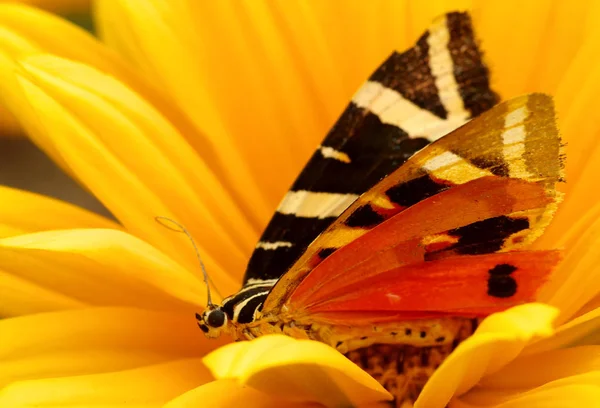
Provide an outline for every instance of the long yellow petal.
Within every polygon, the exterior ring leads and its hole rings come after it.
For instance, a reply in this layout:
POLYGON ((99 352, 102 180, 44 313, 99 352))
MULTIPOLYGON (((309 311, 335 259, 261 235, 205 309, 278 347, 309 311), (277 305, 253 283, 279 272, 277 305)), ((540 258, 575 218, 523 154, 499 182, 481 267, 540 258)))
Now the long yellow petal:
POLYGON ((519 389, 531 389, 562 378, 583 374, 594 371, 600 371, 600 345, 596 346, 591 345, 554 350, 527 356, 515 360, 497 372, 483 379, 477 386, 486 390, 519 389))
POLYGON ((203 283, 175 262, 148 244, 130 235, 119 231, 106 229, 68 229, 70 230, 48 231, 0 239, 0 269, 19 278, 27 280, 37 285, 91 305, 104 306, 128 306, 156 310, 169 310, 193 313, 206 304, 206 290, 203 283))
POLYGON ((445 406, 454 395, 460 396, 476 385, 482 377, 497 371, 517 357, 531 339, 540 336, 549 336, 552 332, 552 323, 559 311, 543 304, 527 304, 512 308, 504 312, 491 315, 483 321, 473 336, 464 341, 457 348, 441 365, 426 384, 414 406, 420 408, 445 406))
POLYGON ((312 404, 296 403, 279 399, 250 387, 240 385, 236 380, 219 380, 208 383, 185 393, 166 404, 163 408, 195 408, 203 406, 209 407, 230 408, 277 408, 281 407, 292 408, 317 408, 312 404))
POLYGON ((14 73, 19 67, 15 60, 11 57, 2 49, 0 49, 0 76, 2 79, 2 91, 0 94, 0 102, 8 111, 10 115, 15 117, 19 124, 35 143, 58 165, 68 174, 72 175, 74 174, 64 161, 61 154, 56 148, 52 142, 48 139, 46 130, 44 126, 36 115, 23 93, 19 91, 20 86, 14 73))
MULTIPOLYGON (((242 207, 259 224, 263 226, 273 207, 266 202, 257 185, 256 179, 252 176, 240 151, 226 127, 220 112, 207 95, 207 83, 201 80, 205 65, 203 58, 203 48, 194 29, 198 22, 193 20, 189 3, 181 1, 167 2, 158 0, 142 2, 124 0, 107 2, 100 6, 118 8, 121 13, 127 15, 123 22, 130 25, 140 50, 145 59, 144 67, 150 68, 145 73, 170 93, 181 110, 185 112, 190 119, 209 139, 218 163, 227 184, 242 207)), ((252 104, 251 95, 244 95, 245 100, 252 104)), ((104 32, 111 26, 104 24, 104 32)), ((111 21, 110 24, 119 24, 119 21, 111 21)), ((221 93, 229 93, 221 88, 221 93)), ((255 138, 254 143, 261 142, 255 138)), ((247 135, 251 137, 259 135, 247 135)))
MULTIPOLYGON (((2 335, 0 345, 0 387, 14 381, 31 380, 55 377, 95 374, 133 368, 164 361, 198 357, 218 346, 219 342, 207 341, 198 329, 193 316, 125 308, 88 308, 79 310, 63 311, 0 320, 0 331, 2 335)), ((199 372, 205 371, 199 363, 199 372)))
POLYGON ((539 294, 540 301, 553 305, 561 310, 560 322, 567 321, 585 304, 600 294, 600 253, 596 250, 600 244, 600 218, 598 213, 600 206, 596 205, 595 209, 591 213, 591 217, 582 216, 582 221, 586 221, 588 225, 584 225, 579 230, 577 223, 570 228, 574 230, 573 237, 569 237, 569 233, 564 233, 564 243, 558 243, 566 246, 566 254, 564 259, 553 274, 550 281, 539 294))
POLYGON ((159 407, 168 401, 200 384, 210 381, 211 378, 199 359, 187 359, 142 367, 123 371, 23 381, 12 383, 0 392, 0 406, 13 408, 38 406, 53 407, 129 407, 159 407))
POLYGON ((597 407, 600 399, 600 371, 596 370, 591 372, 559 379, 545 384, 529 391, 516 390, 490 391, 484 388, 476 390, 463 396, 460 400, 449 404, 449 408, 483 407, 492 408, 522 408, 526 407, 547 408, 564 408, 597 407))
MULTIPOLYGON (((126 157, 140 156, 163 172, 173 173, 173 180, 161 181, 169 185, 169 190, 173 203, 168 203, 172 207, 189 205, 181 211, 190 214, 190 218, 195 219, 197 223, 205 219, 215 218, 231 236, 237 246, 248 251, 252 246, 249 241, 256 239, 256 233, 248 223, 246 214, 242 214, 220 183, 185 141, 163 117, 136 94, 117 81, 85 65, 50 56, 38 56, 21 61, 25 68, 45 90, 93 128, 101 141, 125 162, 126 157), (97 123, 96 116, 109 115, 116 115, 121 112, 133 125, 137 127, 142 135, 132 132, 123 124, 122 135, 112 136, 108 129, 97 123), (188 185, 186 190, 192 190, 200 197, 178 196, 186 186, 177 185, 175 176, 188 185), (197 207, 207 207, 204 214, 194 214, 193 209, 197 207), (162 157, 152 157, 155 152, 159 153, 162 157), (161 159, 166 163, 160 169, 161 159)), ((144 180, 151 180, 156 174, 146 174, 153 169, 140 160, 131 160, 137 175, 144 180)), ((201 226, 207 236, 206 226, 201 226)), ((216 234, 210 234, 214 240, 216 234)))
POLYGON ((322 343, 306 340, 298 340, 282 335, 261 337, 251 342, 241 342, 228 345, 206 356, 203 360, 217 379, 237 378, 240 382, 278 398, 299 402, 317 402, 328 407, 351 406, 392 399, 380 384, 334 349, 322 343))
MULTIPOLYGON (((36 78, 25 77, 28 73, 19 74, 18 82, 34 113, 44 121, 47 130, 64 159, 94 193, 130 232, 143 238, 181 262, 191 270, 197 269, 194 252, 180 250, 190 245, 184 236, 169 231, 155 222, 155 216, 165 216, 177 220, 189 229, 200 245, 206 262, 215 275, 220 272, 224 280, 229 275, 240 277, 250 245, 246 244, 247 251, 240 249, 244 237, 252 233, 244 225, 242 216, 232 210, 230 217, 230 225, 241 219, 240 224, 222 228, 203 203, 207 202, 213 207, 221 205, 224 210, 235 208, 217 187, 213 193, 209 189, 219 183, 207 180, 206 198, 199 196, 189 180, 193 169, 179 165, 178 160, 193 162, 184 148, 180 157, 167 156, 168 151, 161 152, 145 134, 153 126, 173 136, 172 144, 177 147, 177 135, 158 114, 115 81, 90 69, 81 68, 99 81, 95 86, 105 86, 114 97, 121 96, 142 109, 131 114, 98 95, 35 69, 29 64, 28 69, 36 78)), ((59 65, 70 69, 75 76, 80 65, 72 66, 60 60, 59 65)), ((222 222, 228 215, 221 210, 222 222)))
POLYGON ((2 211, 0 215, 0 238, 20 234, 54 229, 79 228, 105 228, 120 229, 121 227, 116 223, 99 215, 65 202, 33 193, 4 186, 0 186, 0 201, 2 205, 2 211))
MULTIPOLYGON (((117 78, 140 95, 157 110, 169 120, 197 151, 206 151, 208 146, 204 137, 198 134, 188 118, 174 104, 166 92, 148 80, 145 76, 86 31, 53 14, 20 4, 8 3, 0 3, 0 29, 5 34, 0 37, 0 49, 8 59, 39 53, 48 53, 88 64, 107 74, 117 78)), ((50 139, 41 136, 39 130, 32 132, 30 121, 19 117, 19 122, 38 145, 56 161, 60 164, 60 155, 55 152, 50 139)), ((0 69, 4 62, 0 57, 0 69)), ((5 82, 5 74, 3 74, 3 89, 5 82)), ((69 171, 68 167, 62 166, 65 170, 69 171)))
POLYGON ((79 308, 86 307, 85 303, 74 299, 59 292, 42 287, 27 280, 6 272, 0 271, 0 312, 0 316, 4 318, 9 317, 51 311, 79 308))

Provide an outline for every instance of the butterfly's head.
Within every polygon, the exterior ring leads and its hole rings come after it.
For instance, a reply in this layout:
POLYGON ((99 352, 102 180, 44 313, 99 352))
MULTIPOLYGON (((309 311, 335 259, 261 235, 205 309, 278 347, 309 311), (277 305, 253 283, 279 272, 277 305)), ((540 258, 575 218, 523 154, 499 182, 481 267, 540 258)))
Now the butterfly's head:
POLYGON ((200 328, 208 338, 216 338, 220 336, 221 332, 227 328, 228 324, 228 315, 222 310, 221 306, 210 304, 202 314, 195 314, 200 328))

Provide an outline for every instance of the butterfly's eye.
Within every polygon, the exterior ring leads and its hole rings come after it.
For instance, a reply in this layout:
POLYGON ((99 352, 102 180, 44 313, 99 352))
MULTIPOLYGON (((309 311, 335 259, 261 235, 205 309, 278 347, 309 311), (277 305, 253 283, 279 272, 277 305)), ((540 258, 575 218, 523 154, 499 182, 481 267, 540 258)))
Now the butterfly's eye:
POLYGON ((208 326, 214 328, 218 328, 224 325, 226 321, 226 314, 219 308, 208 311, 206 315, 204 320, 208 326))

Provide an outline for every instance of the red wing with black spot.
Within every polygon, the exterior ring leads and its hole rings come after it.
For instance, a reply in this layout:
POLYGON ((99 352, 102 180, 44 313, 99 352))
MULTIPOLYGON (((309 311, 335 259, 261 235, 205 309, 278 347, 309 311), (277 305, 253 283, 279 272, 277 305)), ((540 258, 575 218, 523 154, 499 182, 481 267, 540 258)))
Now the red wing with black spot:
POLYGON ((531 94, 501 104, 417 153, 398 169, 356 200, 339 218, 312 243, 304 254, 278 282, 265 302, 263 313, 277 313, 284 304, 289 313, 309 313, 311 317, 331 313, 356 320, 363 312, 370 318, 419 318, 434 315, 482 315, 535 299, 535 293, 546 280, 559 259, 557 251, 522 251, 541 234, 552 218, 560 198, 554 187, 562 178, 561 144, 556 127, 552 99, 547 95, 531 94))

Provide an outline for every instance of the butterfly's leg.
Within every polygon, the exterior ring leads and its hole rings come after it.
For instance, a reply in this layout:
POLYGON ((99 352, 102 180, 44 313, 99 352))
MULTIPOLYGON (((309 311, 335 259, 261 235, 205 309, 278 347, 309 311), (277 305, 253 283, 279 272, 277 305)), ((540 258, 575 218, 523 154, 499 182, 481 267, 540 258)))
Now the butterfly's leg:
POLYGON ((242 333, 243 333, 247 340, 252 340, 256 338, 257 337, 253 334, 251 332, 249 329, 244 329, 242 333))

